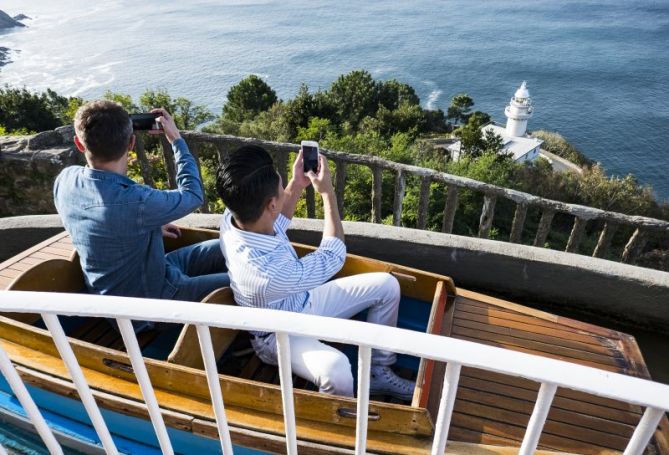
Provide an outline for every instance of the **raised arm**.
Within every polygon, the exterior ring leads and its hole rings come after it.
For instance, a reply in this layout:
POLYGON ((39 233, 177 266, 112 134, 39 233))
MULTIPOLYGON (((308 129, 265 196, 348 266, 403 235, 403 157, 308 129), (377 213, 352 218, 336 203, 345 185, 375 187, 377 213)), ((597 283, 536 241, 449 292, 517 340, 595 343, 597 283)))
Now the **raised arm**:
POLYGON ((164 134, 172 146, 175 158, 177 189, 162 191, 147 188, 147 195, 144 201, 145 207, 143 217, 144 226, 162 226, 190 213, 204 203, 204 191, 195 160, 190 152, 186 143, 181 137, 172 116, 163 108, 151 110, 162 115, 156 119, 162 125, 164 134))
POLYGON ((325 156, 320 156, 319 170, 318 175, 311 171, 306 175, 311 181, 315 189, 321 196, 323 200, 324 218, 324 222, 323 239, 330 237, 335 237, 344 242, 344 233, 342 224, 332 183, 331 175, 325 156))
POLYGON ((296 208, 297 202, 305 188, 312 183, 304 173, 303 166, 303 156, 301 148, 293 165, 292 174, 292 178, 285 187, 286 199, 281 213, 288 219, 292 219, 296 208))

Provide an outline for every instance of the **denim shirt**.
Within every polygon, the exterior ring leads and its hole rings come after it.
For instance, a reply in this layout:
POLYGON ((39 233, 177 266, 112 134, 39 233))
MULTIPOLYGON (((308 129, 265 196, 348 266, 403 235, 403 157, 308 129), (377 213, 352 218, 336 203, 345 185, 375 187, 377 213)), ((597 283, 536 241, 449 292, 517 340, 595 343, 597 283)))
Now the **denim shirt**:
POLYGON ((54 199, 57 210, 79 256, 88 291, 97 294, 153 298, 171 298, 176 292, 177 271, 166 266, 161 226, 189 214, 204 202, 204 192, 195 161, 183 139, 178 139, 173 145, 177 174, 177 189, 163 191, 139 184, 125 176, 116 173, 79 166, 70 166, 60 173, 54 184, 54 199))

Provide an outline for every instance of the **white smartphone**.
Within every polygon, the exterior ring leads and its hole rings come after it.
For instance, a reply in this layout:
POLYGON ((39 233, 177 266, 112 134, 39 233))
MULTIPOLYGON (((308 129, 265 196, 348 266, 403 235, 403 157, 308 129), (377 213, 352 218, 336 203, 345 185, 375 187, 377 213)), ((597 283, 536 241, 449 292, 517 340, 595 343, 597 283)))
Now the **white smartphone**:
POLYGON ((310 170, 317 174, 319 163, 319 146, 318 142, 314 141, 301 141, 301 146, 303 153, 303 164, 305 173, 309 172, 310 170))

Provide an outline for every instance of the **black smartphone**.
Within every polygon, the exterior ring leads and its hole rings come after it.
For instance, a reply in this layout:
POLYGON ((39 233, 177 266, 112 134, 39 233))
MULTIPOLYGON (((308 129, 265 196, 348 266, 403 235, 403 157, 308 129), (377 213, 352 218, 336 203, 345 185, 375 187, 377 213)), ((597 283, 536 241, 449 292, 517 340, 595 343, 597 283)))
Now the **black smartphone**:
POLYGON ((133 130, 155 130, 162 129, 162 125, 156 121, 156 118, 160 116, 160 113, 140 113, 136 114, 130 114, 130 118, 132 122, 133 130))
POLYGON ((312 141, 301 141, 301 146, 303 153, 303 166, 305 174, 306 173, 312 170, 315 174, 318 170, 319 160, 319 146, 318 142, 312 141))

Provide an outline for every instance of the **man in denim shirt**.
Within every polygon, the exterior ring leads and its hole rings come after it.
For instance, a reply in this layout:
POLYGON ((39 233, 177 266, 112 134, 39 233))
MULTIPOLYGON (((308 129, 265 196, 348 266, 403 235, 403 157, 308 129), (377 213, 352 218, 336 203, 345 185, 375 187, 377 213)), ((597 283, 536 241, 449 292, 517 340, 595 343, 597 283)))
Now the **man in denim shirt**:
POLYGON ((63 170, 55 181, 54 190, 55 205, 78 253, 88 291, 96 294, 198 301, 215 289, 229 284, 224 260, 217 239, 193 245, 165 254, 162 237, 179 237, 180 230, 169 223, 190 213, 204 203, 204 192, 195 161, 169 113, 162 108, 151 111, 161 115, 156 119, 173 149, 177 172, 177 189, 164 191, 138 184, 127 177, 128 151, 135 147, 135 138, 128 113, 121 106, 109 101, 93 101, 81 107, 75 117, 75 145, 85 156, 88 166, 72 166, 63 170))

